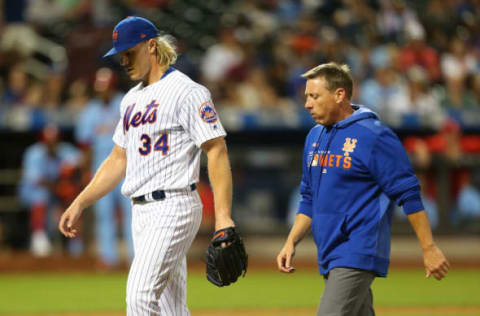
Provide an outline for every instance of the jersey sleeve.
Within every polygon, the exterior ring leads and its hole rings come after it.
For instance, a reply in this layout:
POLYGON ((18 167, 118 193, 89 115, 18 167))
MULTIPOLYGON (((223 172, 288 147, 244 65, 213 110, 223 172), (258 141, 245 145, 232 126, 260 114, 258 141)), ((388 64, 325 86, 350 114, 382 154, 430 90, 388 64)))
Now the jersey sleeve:
POLYGON ((382 189, 382 191, 399 205, 403 206, 404 212, 409 214, 424 210, 424 207, 421 199, 419 183, 405 150, 396 135, 390 129, 385 128, 383 132, 378 136, 373 148, 370 159, 369 168, 372 174, 382 189))
POLYGON ((220 121, 209 92, 205 87, 199 87, 193 89, 185 98, 183 102, 180 104, 179 113, 179 122, 192 139, 197 146, 200 147, 202 143, 211 139, 225 136, 226 133, 220 121))
POLYGON ((124 122, 123 124, 124 116, 124 110, 123 103, 122 101, 120 108, 120 117, 119 122, 118 122, 116 127, 112 138, 115 144, 123 148, 126 148, 127 144, 127 138, 125 133, 124 132, 124 122))

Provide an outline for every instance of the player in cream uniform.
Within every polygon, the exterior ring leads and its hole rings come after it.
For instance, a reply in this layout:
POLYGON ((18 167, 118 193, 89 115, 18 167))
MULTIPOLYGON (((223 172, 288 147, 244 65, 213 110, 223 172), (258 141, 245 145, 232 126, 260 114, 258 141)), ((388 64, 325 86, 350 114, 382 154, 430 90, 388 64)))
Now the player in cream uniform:
POLYGON ((226 134, 216 115, 208 90, 204 87, 196 83, 179 71, 171 67, 164 74, 162 79, 146 87, 141 83, 129 91, 122 101, 121 106, 121 118, 113 138, 116 144, 127 149, 127 160, 136 162, 127 166, 126 180, 122 188, 122 193, 129 197, 144 195, 158 189, 169 189, 184 188, 199 181, 200 146, 205 141, 213 138, 226 136, 226 134))
POLYGON ((224 138, 225 132, 218 118, 207 89, 191 80, 185 75, 171 66, 177 57, 167 37, 160 36, 154 25, 144 18, 130 17, 118 23, 113 32, 114 46, 106 55, 120 54, 121 62, 132 79, 142 81, 127 93, 120 105, 121 117, 113 137, 115 144, 114 148, 88 185, 60 218, 59 228, 66 237, 73 237, 78 233, 74 225, 84 209, 109 191, 125 177, 121 192, 132 200, 132 228, 135 256, 129 273, 127 285, 127 315, 190 315, 186 303, 186 254, 199 228, 202 212, 202 204, 194 185, 199 179, 200 155, 202 149, 208 157, 208 171, 215 199, 215 230, 234 226, 231 216, 232 177, 224 138))

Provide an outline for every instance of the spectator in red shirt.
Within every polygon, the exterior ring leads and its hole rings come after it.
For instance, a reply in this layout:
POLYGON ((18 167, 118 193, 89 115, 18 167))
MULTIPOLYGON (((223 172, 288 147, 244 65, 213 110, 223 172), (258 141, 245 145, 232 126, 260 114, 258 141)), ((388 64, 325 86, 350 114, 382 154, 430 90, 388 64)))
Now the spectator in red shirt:
POLYGON ((425 40, 425 32, 422 25, 415 23, 411 23, 406 29, 407 44, 400 49, 400 53, 398 59, 398 69, 406 72, 412 67, 417 65, 423 68, 427 73, 431 82, 438 82, 441 78, 441 74, 439 66, 439 58, 437 53, 434 48, 430 47, 425 40))

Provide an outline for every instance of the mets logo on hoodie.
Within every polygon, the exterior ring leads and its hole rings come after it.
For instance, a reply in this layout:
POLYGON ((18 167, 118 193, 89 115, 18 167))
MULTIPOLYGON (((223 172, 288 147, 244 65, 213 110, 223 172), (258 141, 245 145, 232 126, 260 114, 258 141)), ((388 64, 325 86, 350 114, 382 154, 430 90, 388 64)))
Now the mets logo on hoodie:
POLYGON ((358 139, 347 137, 345 140, 345 144, 344 142, 342 151, 344 151, 344 156, 347 157, 353 152, 356 146, 357 140, 358 139))
MULTIPOLYGON (((352 157, 350 156, 354 151, 356 147, 358 140, 355 138, 346 137, 342 150, 344 153, 344 155, 338 154, 334 154, 330 151, 324 151, 322 150, 317 153, 311 152, 311 156, 309 165, 312 167, 322 166, 320 167, 333 167, 346 169, 350 169, 351 165, 352 157)), ((312 147, 317 148, 318 144, 313 142, 312 147)), ((327 173, 326 168, 322 169, 322 173, 327 173)))

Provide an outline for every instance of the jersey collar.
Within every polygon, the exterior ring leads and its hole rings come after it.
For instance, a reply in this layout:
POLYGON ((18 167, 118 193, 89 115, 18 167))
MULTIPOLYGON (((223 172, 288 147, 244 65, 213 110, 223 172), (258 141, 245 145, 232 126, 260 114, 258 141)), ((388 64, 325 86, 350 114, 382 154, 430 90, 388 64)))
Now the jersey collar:
POLYGON ((160 79, 161 80, 167 76, 169 74, 175 70, 176 69, 172 66, 170 66, 164 73, 160 79))

